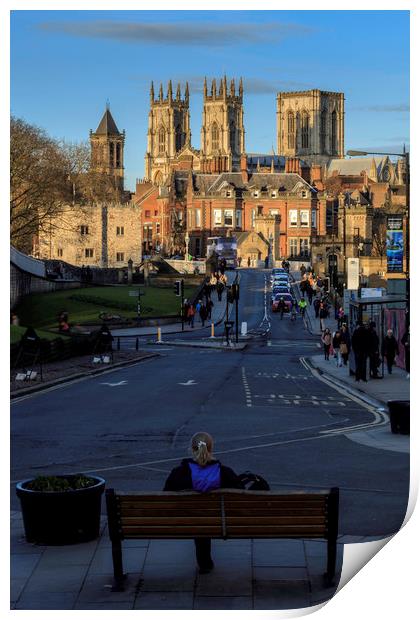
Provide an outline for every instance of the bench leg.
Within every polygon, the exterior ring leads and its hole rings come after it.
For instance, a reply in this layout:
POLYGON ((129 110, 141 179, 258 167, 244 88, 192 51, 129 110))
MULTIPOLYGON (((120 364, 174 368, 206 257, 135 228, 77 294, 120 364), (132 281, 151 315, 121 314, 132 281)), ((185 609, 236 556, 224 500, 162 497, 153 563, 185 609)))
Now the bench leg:
POLYGON ((335 585, 336 560, 337 552, 336 543, 336 539, 328 539, 327 548, 328 557, 327 566, 327 571, 324 575, 324 587, 331 587, 335 585))
POLYGON ((116 541, 112 541, 112 553, 114 576, 115 584, 113 588, 112 587, 113 591, 124 591, 124 580, 126 576, 123 572, 122 553, 121 540, 116 541))

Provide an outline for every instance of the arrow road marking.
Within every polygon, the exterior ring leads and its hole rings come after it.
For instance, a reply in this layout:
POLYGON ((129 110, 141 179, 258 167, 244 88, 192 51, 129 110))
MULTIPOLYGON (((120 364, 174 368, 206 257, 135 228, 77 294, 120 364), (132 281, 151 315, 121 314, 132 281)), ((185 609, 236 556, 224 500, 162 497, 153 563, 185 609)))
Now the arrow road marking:
POLYGON ((177 383, 180 385, 187 386, 195 385, 198 383, 194 382, 196 381, 191 379, 189 380, 188 381, 188 382, 181 383, 177 383))
POLYGON ((102 383, 99 385, 103 385, 113 387, 125 385, 128 383, 126 380, 121 381, 116 383, 102 383))

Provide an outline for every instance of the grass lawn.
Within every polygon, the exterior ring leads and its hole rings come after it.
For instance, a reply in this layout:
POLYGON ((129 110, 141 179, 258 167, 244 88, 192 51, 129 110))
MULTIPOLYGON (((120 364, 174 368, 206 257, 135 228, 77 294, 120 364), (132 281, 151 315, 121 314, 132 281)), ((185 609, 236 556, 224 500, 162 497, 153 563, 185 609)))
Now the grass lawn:
MULTIPOLYGON (((32 294, 25 297, 16 309, 21 325, 30 325, 34 327, 57 328, 59 314, 64 310, 69 314, 69 324, 82 324, 86 322, 100 322, 99 313, 104 312, 129 318, 137 317, 137 297, 129 297, 129 291, 138 291, 139 287, 129 286, 119 286, 117 287, 94 287, 75 289, 50 293, 32 294)), ((140 287, 145 294, 141 296, 141 316, 145 318, 155 316, 165 316, 179 313, 181 300, 175 295, 172 287, 168 288, 140 287)), ((185 297, 189 297, 193 292, 196 286, 185 286, 185 297)))
MULTIPOLYGON (((10 325, 10 343, 13 344, 17 342, 20 342, 21 338, 26 331, 28 327, 10 325)), ((59 336, 65 338, 67 337, 62 334, 45 331, 36 328, 36 332, 39 337, 49 340, 54 340, 59 336)))

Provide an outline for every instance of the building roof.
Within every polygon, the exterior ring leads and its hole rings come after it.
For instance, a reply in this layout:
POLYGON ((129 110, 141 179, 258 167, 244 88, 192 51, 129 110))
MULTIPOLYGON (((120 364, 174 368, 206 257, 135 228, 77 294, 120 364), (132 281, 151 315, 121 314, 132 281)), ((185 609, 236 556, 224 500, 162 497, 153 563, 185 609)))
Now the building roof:
POLYGON ((108 106, 101 120, 95 133, 102 135, 121 135, 118 129, 110 111, 108 106))
POLYGON ((365 172, 369 173, 373 166, 375 166, 378 176, 387 158, 385 156, 377 160, 373 157, 354 157, 350 159, 339 158, 331 160, 328 166, 328 177, 335 173, 342 176, 357 176, 365 172))

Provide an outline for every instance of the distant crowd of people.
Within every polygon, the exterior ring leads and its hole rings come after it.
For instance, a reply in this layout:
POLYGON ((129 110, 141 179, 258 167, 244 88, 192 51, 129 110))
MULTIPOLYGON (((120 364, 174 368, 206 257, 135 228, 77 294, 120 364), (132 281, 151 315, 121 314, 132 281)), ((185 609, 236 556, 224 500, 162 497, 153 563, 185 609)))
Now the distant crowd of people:
POLYGON ((216 293, 218 301, 222 300, 223 292, 227 284, 227 278, 224 272, 225 265, 220 268, 209 277, 207 277, 202 291, 203 295, 195 304, 190 302, 186 299, 184 300, 183 309, 183 316, 184 322, 188 324, 191 328, 194 328, 195 320, 197 314, 202 325, 204 327, 207 320, 212 320, 212 312, 214 305, 212 298, 213 293, 216 293))

